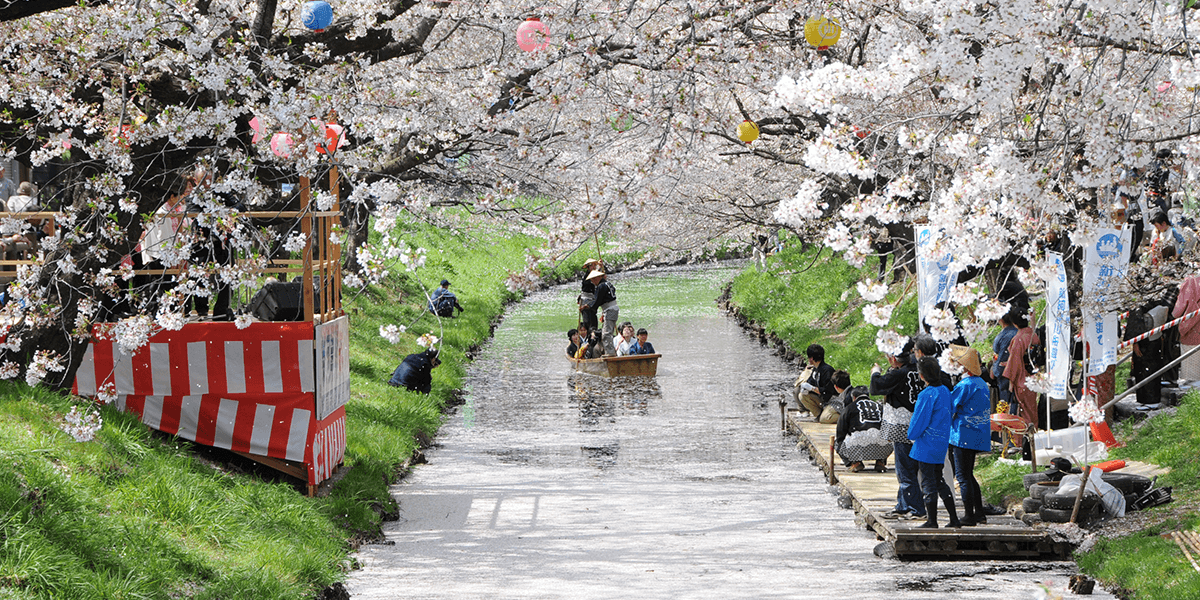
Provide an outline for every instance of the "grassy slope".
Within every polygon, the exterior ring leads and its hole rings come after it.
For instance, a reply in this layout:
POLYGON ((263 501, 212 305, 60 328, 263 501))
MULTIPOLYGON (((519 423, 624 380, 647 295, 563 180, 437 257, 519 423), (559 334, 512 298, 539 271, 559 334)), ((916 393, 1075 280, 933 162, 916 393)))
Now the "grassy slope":
MULTIPOLYGON (((223 464, 212 464, 195 455, 189 443, 149 431, 132 416, 103 408, 105 426, 93 442, 76 443, 57 427, 76 399, 15 383, 0 382, 0 590, 1 598, 308 598, 345 575, 352 538, 378 532, 380 509, 392 505, 387 489, 399 467, 440 425, 442 408, 462 384, 466 349, 483 342, 505 302, 515 297, 502 286, 508 269, 523 268, 525 247, 539 243, 523 236, 475 232, 472 239, 457 238, 429 227, 415 227, 404 237, 431 250, 427 266, 416 274, 428 287, 448 276, 466 311, 461 318, 441 322, 424 312, 425 300, 414 274, 397 274, 384 284, 346 302, 352 314, 352 397, 348 407, 347 465, 353 467, 326 498, 306 499, 290 483, 231 473, 223 464), (428 330, 443 338, 444 365, 435 370, 433 393, 427 396, 388 387, 386 381, 401 357, 417 349, 414 339, 428 330), (377 335, 380 324, 405 324, 410 331, 396 347, 377 335)), ((559 270, 577 269, 583 258, 575 256, 559 270)))
MULTIPOLYGON (((743 313, 787 342, 790 347, 801 353, 811 343, 820 343, 826 349, 826 362, 838 369, 846 369, 855 385, 867 385, 872 364, 886 364, 875 346, 876 327, 863 322, 861 309, 864 304, 854 286, 866 274, 873 274, 876 268, 871 260, 864 269, 856 269, 825 250, 818 257, 813 250, 802 252, 796 244, 771 257, 768 272, 759 272, 752 266, 734 278, 731 301, 742 308, 743 313)), ((916 324, 915 288, 894 312, 893 322, 916 324)), ((885 302, 894 303, 905 290, 903 283, 892 285, 885 302)), ((911 327, 904 333, 912 333, 911 327)))

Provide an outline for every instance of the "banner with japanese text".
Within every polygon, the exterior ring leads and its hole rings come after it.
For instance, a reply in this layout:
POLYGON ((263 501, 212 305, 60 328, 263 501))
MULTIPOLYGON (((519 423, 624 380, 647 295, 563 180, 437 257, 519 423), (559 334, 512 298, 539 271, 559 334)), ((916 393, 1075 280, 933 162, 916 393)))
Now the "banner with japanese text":
POLYGON ((1052 269, 1052 277, 1048 284, 1046 296, 1047 324, 1046 354, 1049 389, 1048 394, 1051 398, 1062 399, 1068 398, 1071 361, 1071 341, 1068 290, 1065 268, 1061 253, 1047 253, 1047 259, 1052 269))
POLYGON ((1084 338, 1089 350, 1086 375, 1093 376, 1104 372, 1108 366, 1116 364, 1120 335, 1117 312, 1105 310, 1112 304, 1112 297, 1119 288, 1120 281, 1124 278, 1130 257, 1131 247, 1131 231, 1127 228, 1121 229, 1103 228, 1098 230, 1084 244, 1083 293, 1081 304, 1083 319, 1084 338))
POLYGON ((916 231, 916 248, 918 287, 919 316, 923 324, 927 314, 940 303, 948 301, 958 273, 950 270, 953 257, 949 251, 939 249, 936 244, 940 231, 928 226, 917 226, 916 231))

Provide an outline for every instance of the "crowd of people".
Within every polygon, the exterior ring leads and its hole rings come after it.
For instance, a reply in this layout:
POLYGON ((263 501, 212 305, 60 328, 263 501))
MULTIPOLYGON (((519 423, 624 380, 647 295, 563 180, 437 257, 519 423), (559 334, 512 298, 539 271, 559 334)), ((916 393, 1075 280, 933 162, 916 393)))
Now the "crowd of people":
MULTIPOLYGON (((895 506, 884 517, 900 519, 925 519, 920 528, 938 528, 937 503, 940 497, 948 513, 950 527, 969 526, 987 522, 982 497, 974 472, 976 454, 992 450, 991 414, 995 408, 992 386, 998 386, 998 378, 990 377, 977 350, 962 344, 941 344, 925 333, 910 339, 899 353, 886 355, 887 368, 875 364, 867 386, 854 386, 849 373, 825 363, 825 349, 817 343, 806 348, 807 367, 794 385, 794 395, 798 405, 820 423, 836 424, 835 449, 850 472, 860 472, 871 466, 878 472, 885 472, 889 456, 894 460, 898 488, 895 506), (963 516, 960 520, 951 491, 941 474, 947 458, 951 464, 963 504, 963 516), (955 366, 956 375, 945 372, 939 359, 944 353, 955 366)), ((1022 367, 1007 368, 1014 362, 999 356, 993 363, 994 372, 1008 373, 1014 391, 1023 383, 1022 367)), ((1022 341, 1029 339, 1028 322, 1018 322, 1023 326, 996 338, 1022 341)), ((1010 323, 1016 318, 1010 313, 1005 320, 1010 323)))
MULTIPOLYGON (((0 260, 23 260, 28 258, 29 253, 35 252, 41 239, 53 234, 53 223, 47 219, 32 218, 27 220, 30 227, 27 231, 13 233, 0 237, 0 260)), ((0 163, 0 208, 9 213, 18 213, 39 212, 43 208, 38 199, 38 187, 31 182, 25 180, 16 185, 7 175, 6 168, 0 163)), ((15 270, 10 267, 4 270, 15 270)))
POLYGON ((584 263, 585 274, 581 286, 581 292, 577 298, 579 317, 577 327, 566 331, 569 342, 566 352, 568 357, 576 359, 589 359, 606 357, 656 354, 653 344, 648 341, 648 331, 644 328, 635 329, 629 320, 618 325, 619 313, 615 287, 607 278, 602 260, 590 259, 584 263))

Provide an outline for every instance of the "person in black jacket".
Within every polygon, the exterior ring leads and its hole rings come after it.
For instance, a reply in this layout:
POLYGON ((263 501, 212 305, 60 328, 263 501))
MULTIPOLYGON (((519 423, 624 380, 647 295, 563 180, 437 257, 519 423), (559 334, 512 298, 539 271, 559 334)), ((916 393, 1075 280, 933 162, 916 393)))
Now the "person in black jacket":
MULTIPOLYGON (((858 472, 865 469, 864 463, 874 461, 874 471, 885 472, 887 459, 893 452, 893 444, 884 439, 880 431, 882 423, 882 407, 880 403, 869 398, 867 387, 860 386, 847 389, 843 392, 846 398, 843 410, 838 420, 835 439, 835 449, 851 472, 858 472)), ((835 374, 835 387, 839 380, 835 374)), ((848 375, 845 381, 849 383, 848 375)))
POLYGON ((892 442, 896 474, 899 485, 896 504, 893 510, 885 514, 885 518, 925 518, 925 509, 921 492, 918 483, 918 464, 909 456, 912 446, 906 435, 913 412, 917 396, 924 386, 913 363, 913 343, 910 339, 899 355, 888 355, 889 369, 883 373, 877 363, 872 370, 869 391, 872 396, 884 396, 883 417, 881 432, 885 440, 892 442))
POLYGON ((613 344, 614 334, 619 318, 619 307, 617 301, 615 288, 607 279, 604 273, 597 270, 589 274, 588 279, 595 285, 595 295, 591 305, 592 310, 602 310, 603 320, 602 338, 604 356, 616 356, 616 349, 613 344))
POLYGON ((409 390, 427 394, 431 392, 432 369, 437 367, 440 363, 436 349, 431 348, 423 352, 408 355, 397 367, 388 383, 394 387, 404 387, 409 390))
POLYGON ((807 370, 810 374, 808 378, 803 381, 798 382, 794 393, 799 404, 811 413, 821 423, 832 424, 837 422, 838 413, 828 408, 830 401, 836 393, 832 380, 835 369, 824 361, 825 355, 824 348, 818 344, 810 344, 805 350, 809 365, 807 370))

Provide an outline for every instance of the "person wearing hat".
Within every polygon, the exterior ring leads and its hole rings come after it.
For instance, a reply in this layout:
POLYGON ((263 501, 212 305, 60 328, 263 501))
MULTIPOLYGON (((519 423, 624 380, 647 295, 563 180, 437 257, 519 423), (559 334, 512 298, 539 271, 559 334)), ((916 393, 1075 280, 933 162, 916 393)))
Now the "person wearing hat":
POLYGON ((951 345, 949 349, 951 360, 965 370, 965 374, 951 392, 952 418, 949 441, 951 461, 955 477, 958 482, 965 514, 962 524, 968 526, 986 523, 980 486, 973 473, 977 453, 991 451, 990 391, 982 376, 982 367, 978 351, 967 346, 951 345))
POLYGON ((613 345, 615 329, 619 318, 619 308, 617 302, 615 287, 606 279, 606 275, 602 271, 594 270, 586 277, 595 287, 595 295, 590 305, 590 309, 601 311, 603 324, 603 351, 606 356, 616 356, 616 349, 613 345))
POLYGON ((430 348, 422 352, 411 354, 405 357, 395 370, 388 384, 394 387, 404 387, 409 390, 427 394, 431 392, 432 369, 440 365, 437 349, 430 348))
POLYGON ((582 281, 580 294, 577 298, 579 309, 579 322, 591 330, 597 329, 599 325, 597 314, 597 308, 594 303, 595 293, 595 285, 590 279, 590 273, 597 270, 604 271, 603 262, 599 259, 590 259, 584 263, 585 275, 582 281))
POLYGON ((444 278, 440 283, 440 287, 434 290, 429 302, 429 311, 441 317, 453 317, 455 308, 461 312, 463 308, 457 301, 455 294, 449 291, 450 282, 444 278))
POLYGON ((896 475, 899 485, 894 509, 885 514, 885 518, 925 518, 926 513, 918 483, 918 464, 910 456, 912 445, 907 434, 918 394, 923 387, 914 364, 913 351, 913 342, 911 338, 898 355, 887 355, 889 369, 882 373, 878 364, 872 368, 868 393, 873 396, 884 396, 883 414, 880 431, 884 439, 892 443, 896 475))

